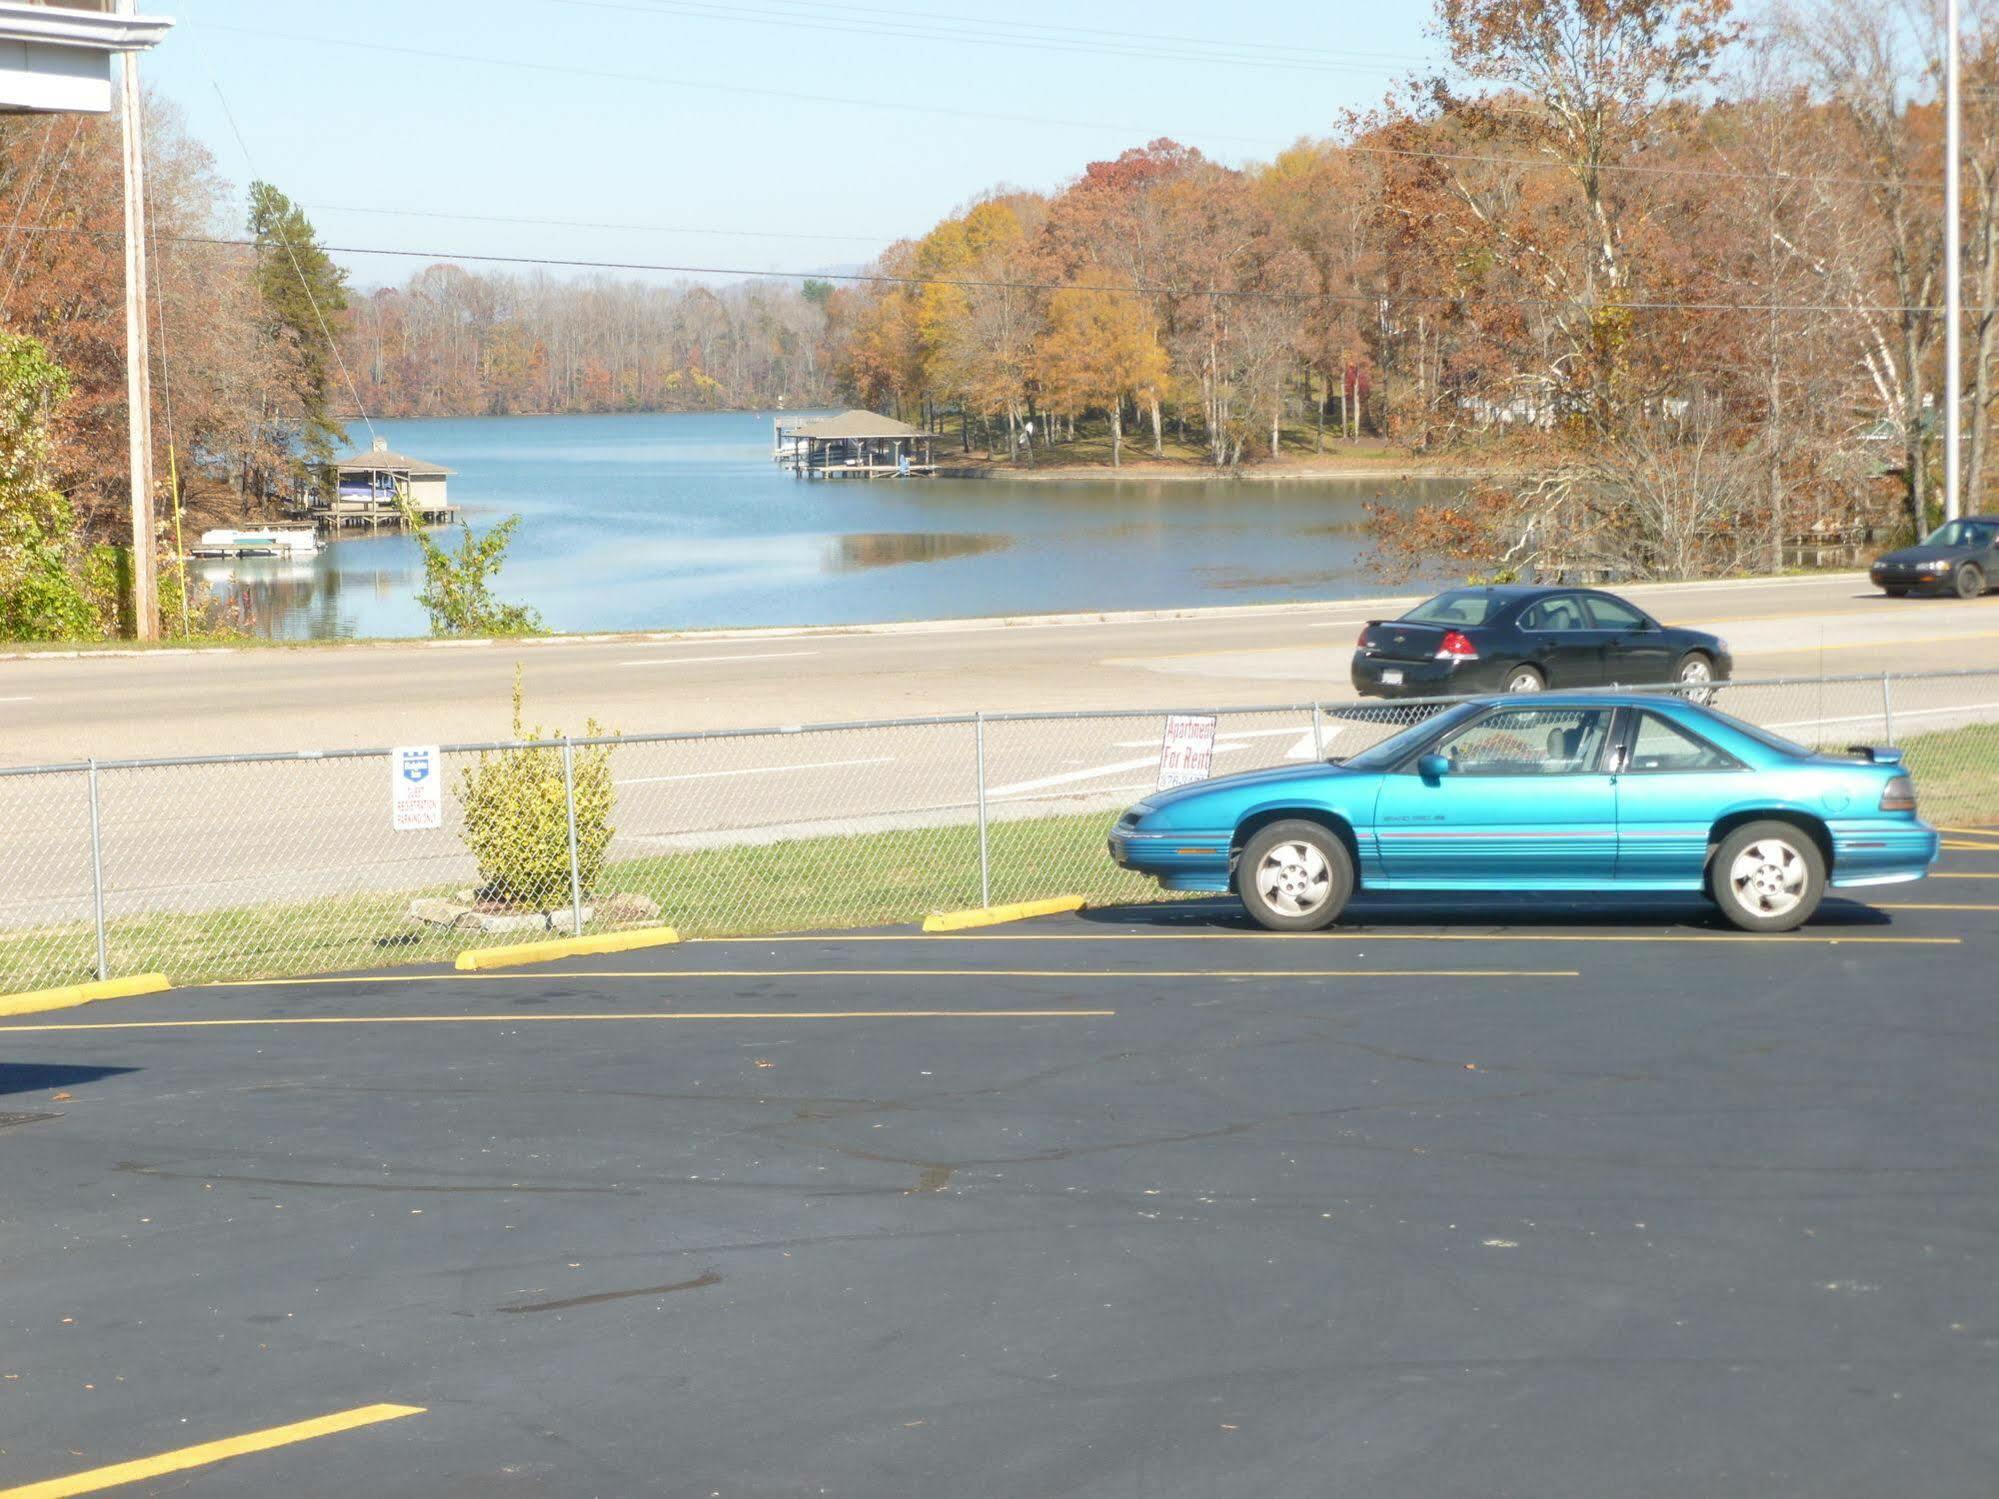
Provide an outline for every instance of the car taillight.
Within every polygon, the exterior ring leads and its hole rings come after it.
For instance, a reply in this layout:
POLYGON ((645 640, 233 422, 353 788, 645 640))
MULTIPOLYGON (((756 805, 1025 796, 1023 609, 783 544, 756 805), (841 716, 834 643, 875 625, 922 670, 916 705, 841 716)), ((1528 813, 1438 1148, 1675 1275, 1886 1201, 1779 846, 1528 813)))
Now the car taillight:
POLYGON ((1896 775, 1885 785, 1878 808, 1883 811, 1916 811, 1917 799, 1912 779, 1906 775, 1896 775))
POLYGON ((1356 641, 1357 648, 1365 648, 1369 643, 1370 627, 1364 625, 1356 641))
POLYGON ((1458 661, 1477 660, 1478 652, 1470 637, 1459 631, 1453 630, 1446 633, 1435 654, 1435 659, 1458 661))

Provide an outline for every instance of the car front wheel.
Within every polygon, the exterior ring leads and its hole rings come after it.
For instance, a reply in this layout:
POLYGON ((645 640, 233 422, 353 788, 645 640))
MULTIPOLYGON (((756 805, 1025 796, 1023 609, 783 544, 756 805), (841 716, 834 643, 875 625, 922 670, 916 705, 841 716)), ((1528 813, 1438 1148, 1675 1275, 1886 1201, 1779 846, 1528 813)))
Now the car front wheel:
POLYGON ((1691 650, 1681 658, 1675 669, 1675 679, 1688 700, 1704 704, 1710 702, 1714 696, 1711 686, 1714 680, 1714 661, 1705 652, 1691 650))
POLYGON ((1237 878, 1239 895, 1251 918, 1264 928, 1276 931, 1313 931, 1332 924, 1352 894, 1354 880, 1353 863, 1342 841, 1322 824, 1303 820, 1284 820, 1261 829, 1245 843, 1239 860, 1237 878))
POLYGON ((1954 582, 1956 594, 1961 599, 1969 600, 1981 597, 1985 591, 1986 579, 1983 570, 1974 563, 1965 563, 1956 570, 1954 582))
POLYGON ((1902 598, 1907 596, 1910 591, 1907 586, 1897 585, 1884 585, 1883 591, 1886 596, 1892 598, 1902 598))
POLYGON ((1824 858, 1816 842, 1794 823, 1762 820, 1734 830, 1717 847, 1710 868, 1710 890, 1725 917, 1735 926, 1751 932, 1785 932, 1800 926, 1814 914, 1823 896, 1826 879, 1824 858))

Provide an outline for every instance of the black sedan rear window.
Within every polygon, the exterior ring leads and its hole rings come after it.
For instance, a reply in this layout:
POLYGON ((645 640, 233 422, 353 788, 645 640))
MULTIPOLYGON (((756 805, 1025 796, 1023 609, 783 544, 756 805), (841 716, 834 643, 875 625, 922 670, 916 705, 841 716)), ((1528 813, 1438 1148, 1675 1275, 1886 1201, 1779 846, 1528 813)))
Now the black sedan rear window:
POLYGON ((1504 597, 1483 589, 1463 589, 1442 593, 1400 616, 1403 621, 1448 626, 1482 625, 1497 615, 1506 602, 1504 597))

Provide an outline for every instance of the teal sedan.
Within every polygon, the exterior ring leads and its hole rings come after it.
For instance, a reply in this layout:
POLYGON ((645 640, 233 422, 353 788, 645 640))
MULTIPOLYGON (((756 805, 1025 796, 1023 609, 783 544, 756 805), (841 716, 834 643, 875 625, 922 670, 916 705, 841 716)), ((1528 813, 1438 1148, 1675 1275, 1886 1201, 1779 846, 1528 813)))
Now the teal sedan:
POLYGON ((1894 748, 1856 748, 1843 756, 1816 752, 1696 702, 1634 694, 1548 695, 1459 704, 1348 759, 1229 776, 1154 793, 1122 814, 1109 840, 1117 864, 1158 878, 1168 890, 1237 893, 1253 920, 1273 931, 1312 931, 1333 923, 1355 891, 1705 892, 1740 929, 1763 932, 1789 931, 1811 918, 1826 890, 1920 880, 1939 856, 1939 835, 1917 817, 1915 789, 1894 748))

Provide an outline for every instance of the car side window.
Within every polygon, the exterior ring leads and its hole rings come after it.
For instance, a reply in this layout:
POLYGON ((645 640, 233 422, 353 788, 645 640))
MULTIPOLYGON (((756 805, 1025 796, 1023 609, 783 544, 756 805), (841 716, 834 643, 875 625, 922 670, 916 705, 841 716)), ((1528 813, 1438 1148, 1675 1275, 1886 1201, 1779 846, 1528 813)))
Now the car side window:
POLYGON ((1640 713, 1627 773, 1683 773, 1737 769, 1740 764, 1732 757, 1651 711, 1640 713))
POLYGON ((1611 721, 1612 709, 1583 707, 1498 708, 1447 734, 1431 751, 1448 757, 1454 774, 1473 776, 1539 776, 1595 772, 1611 721))
POLYGON ((1541 600, 1529 606, 1520 616, 1519 628, 1526 631, 1541 632, 1573 631, 1587 628, 1576 597, 1564 595, 1541 600))
POLYGON ((1637 610, 1616 600, 1600 596, 1589 596, 1585 601, 1596 628, 1604 630, 1634 630, 1644 627, 1646 620, 1637 610))

